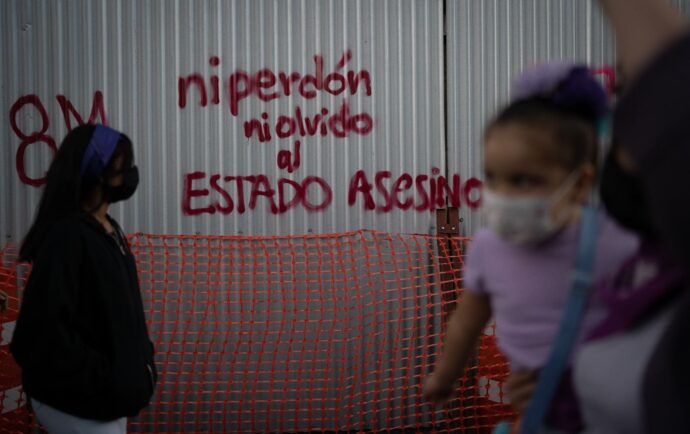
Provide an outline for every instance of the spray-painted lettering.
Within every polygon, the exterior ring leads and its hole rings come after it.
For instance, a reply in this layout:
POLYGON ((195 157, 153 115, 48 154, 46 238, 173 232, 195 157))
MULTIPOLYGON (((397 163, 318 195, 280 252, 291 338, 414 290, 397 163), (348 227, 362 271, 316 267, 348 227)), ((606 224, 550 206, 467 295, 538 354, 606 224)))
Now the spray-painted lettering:
POLYGON ((477 209, 481 203, 481 181, 476 178, 469 178, 463 183, 459 174, 455 174, 448 178, 440 175, 440 170, 434 166, 430 174, 419 174, 415 176, 405 173, 394 177, 391 171, 379 171, 373 176, 367 176, 366 172, 362 170, 357 171, 351 179, 348 191, 348 205, 352 207, 360 203, 364 210, 388 213, 395 209, 406 210, 414 210, 420 212, 431 211, 448 206, 460 208, 463 203, 471 209, 477 209))
POLYGON ((282 139, 297 136, 303 137, 320 135, 325 136, 329 133, 339 138, 346 138, 351 133, 362 135, 367 135, 372 131, 374 121, 368 113, 350 114, 348 101, 343 101, 339 111, 328 118, 329 110, 323 107, 320 112, 311 116, 305 115, 300 107, 296 107, 292 116, 279 116, 275 124, 270 123, 268 113, 262 113, 262 121, 258 119, 252 119, 244 123, 244 135, 248 138, 256 137, 261 142, 267 142, 273 139, 274 135, 282 139))
POLYGON ((266 205, 272 214, 282 214, 294 208, 301 207, 309 211, 316 212, 323 211, 329 207, 333 199, 333 193, 329 184, 321 178, 316 176, 308 176, 299 182, 288 178, 280 178, 274 183, 264 174, 244 176, 225 176, 218 174, 208 175, 204 172, 199 171, 186 174, 184 180, 182 210, 185 215, 215 214, 217 212, 224 214, 236 213, 241 214, 256 208, 260 201, 264 201, 266 205))
MULTIPOLYGON (((372 92, 371 76, 368 70, 352 71, 342 71, 352 58, 352 50, 346 50, 332 71, 325 71, 323 55, 315 55, 313 59, 313 72, 302 74, 298 72, 275 72, 268 68, 263 68, 253 73, 237 70, 231 73, 225 81, 227 103, 231 116, 239 116, 241 102, 255 95, 259 100, 266 102, 293 95, 298 95, 306 99, 314 99, 320 91, 335 96, 344 94, 355 95, 361 90, 367 96, 371 96, 372 92)), ((192 94, 196 94, 198 105, 205 108, 208 104, 210 92, 210 104, 219 105, 221 101, 220 77, 215 72, 210 76, 208 82, 200 72, 178 77, 178 107, 184 110, 189 99, 195 98, 192 94)), ((212 56, 209 60, 210 67, 217 68, 221 63, 219 56, 212 56)))
MULTIPOLYGON (((318 212, 328 209, 333 200, 333 189, 323 178, 309 175, 300 181, 280 177, 275 183, 267 175, 227 176, 197 171, 184 175, 182 209, 184 214, 190 216, 219 213, 226 214, 236 213, 241 214, 255 209, 262 200, 272 214, 282 214, 294 208, 301 207, 309 211, 318 212)), ((463 182, 457 173, 448 178, 441 176, 439 168, 432 168, 431 173, 413 175, 406 173, 394 177, 391 171, 380 171, 369 177, 362 169, 352 176, 347 193, 347 199, 349 207, 362 206, 364 210, 388 214, 396 209, 420 212, 427 212, 448 206, 460 207, 464 204, 471 209, 479 208, 481 200, 481 181, 471 177, 463 182)))
MULTIPOLYGON (((47 182, 45 173, 38 177, 32 177, 27 173, 25 161, 28 147, 34 144, 45 143, 53 156, 57 151, 57 146, 53 137, 47 134, 50 124, 50 120, 45 107, 40 98, 35 93, 19 97, 13 104, 10 109, 9 115, 11 128, 15 135, 21 140, 16 153, 15 162, 16 171, 21 182, 27 185, 38 187, 47 182), (18 116, 25 110, 31 107, 36 110, 40 116, 41 123, 39 128, 31 132, 26 132, 19 127, 18 116)), ((65 95, 57 95, 56 100, 62 112, 65 123, 68 130, 72 129, 71 117, 75 119, 78 124, 84 124, 83 119, 70 100, 65 95)), ((93 123, 100 117, 101 123, 107 124, 102 92, 100 90, 95 92, 88 122, 93 123)))

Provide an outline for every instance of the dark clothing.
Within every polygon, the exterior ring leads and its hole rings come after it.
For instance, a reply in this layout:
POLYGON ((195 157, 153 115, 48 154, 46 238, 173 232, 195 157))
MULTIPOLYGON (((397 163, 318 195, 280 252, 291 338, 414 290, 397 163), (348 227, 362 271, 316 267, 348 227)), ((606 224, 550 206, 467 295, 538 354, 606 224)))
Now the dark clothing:
POLYGON ((587 339, 594 340, 632 330, 638 326, 644 326, 646 322, 654 317, 662 310, 672 304, 676 304, 679 297, 685 290, 686 271, 675 262, 654 242, 650 240, 643 240, 637 253, 630 258, 624 263, 614 279, 608 282, 601 282, 597 287, 597 297, 606 307, 608 312, 606 317, 590 334, 587 339), (645 270, 645 279, 640 279, 640 270, 645 270))
MULTIPOLYGON (((661 243, 685 271, 690 271, 690 80, 690 33, 671 45, 646 68, 621 100, 614 116, 614 134, 618 144, 630 153, 638 166, 654 229, 661 243)), ((643 395, 645 402, 643 415, 646 431, 654 434, 677 433, 690 428, 690 306, 690 287, 686 288, 676 301, 680 306, 656 347, 645 375, 643 395)))
POLYGON ((614 136, 618 144, 630 153, 638 166, 653 225, 661 241, 680 263, 690 267, 690 159, 690 35, 686 35, 659 56, 639 77, 621 99, 614 114, 614 136))
POLYGON ((690 428, 690 399, 689 395, 690 383, 690 288, 686 288, 680 299, 676 301, 680 306, 657 345, 646 371, 643 386, 644 414, 645 432, 659 434, 687 432, 690 428))
POLYGON ((126 416, 134 416, 147 405, 153 393, 156 379, 153 345, 148 335, 134 258, 116 222, 110 219, 121 239, 121 245, 89 214, 80 214, 55 224, 38 251, 24 292, 20 311, 10 349, 22 370, 24 389, 29 396, 66 413, 89 419, 110 420, 126 416))

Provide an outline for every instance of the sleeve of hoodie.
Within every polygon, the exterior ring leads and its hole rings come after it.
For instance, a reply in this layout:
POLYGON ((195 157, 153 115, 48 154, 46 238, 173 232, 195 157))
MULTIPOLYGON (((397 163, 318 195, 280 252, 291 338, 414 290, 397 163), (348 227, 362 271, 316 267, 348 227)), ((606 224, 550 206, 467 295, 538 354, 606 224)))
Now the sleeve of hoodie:
POLYGON ((672 254, 686 266, 690 266, 690 190, 690 82, 690 32, 675 42, 655 58, 631 85, 618 104, 614 117, 614 134, 619 144, 629 152, 638 166, 646 197, 651 210, 653 223, 663 243, 672 254))
POLYGON ((22 299, 22 303, 11 346, 11 351, 20 366, 46 387, 54 387, 67 393, 85 394, 103 384, 108 370, 108 358, 85 343, 75 325, 78 321, 77 304, 80 293, 80 269, 83 254, 78 224, 59 224, 50 232, 36 256, 22 299))

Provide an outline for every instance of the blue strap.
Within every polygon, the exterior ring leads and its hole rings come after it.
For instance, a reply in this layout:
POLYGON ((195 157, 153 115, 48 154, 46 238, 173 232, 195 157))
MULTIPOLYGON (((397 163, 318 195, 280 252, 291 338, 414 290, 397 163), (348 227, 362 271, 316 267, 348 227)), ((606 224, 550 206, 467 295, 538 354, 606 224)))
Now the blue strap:
POLYGON ((497 425, 495 427, 492 434, 510 434, 511 428, 511 426, 509 422, 508 422, 502 421, 504 422, 501 422, 497 425))
POLYGON ((522 421, 520 429, 520 434, 536 434, 540 428, 567 365, 580 328, 580 323, 587 305, 588 297, 592 284, 592 276, 596 253, 596 246, 598 231, 598 219, 596 210, 590 207, 585 207, 583 211, 578 250, 572 277, 571 289, 566 309, 562 318, 559 330, 546 365, 540 372, 536 390, 531 403, 522 421))

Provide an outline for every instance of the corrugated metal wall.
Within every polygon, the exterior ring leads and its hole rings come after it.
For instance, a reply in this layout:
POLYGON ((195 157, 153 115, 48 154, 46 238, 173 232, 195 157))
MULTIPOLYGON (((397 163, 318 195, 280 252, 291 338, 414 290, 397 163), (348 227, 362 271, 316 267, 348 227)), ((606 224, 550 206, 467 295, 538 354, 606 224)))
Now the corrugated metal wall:
MULTIPOLYGON (((0 125, 0 166, 0 238, 17 241, 28 228, 41 191, 21 182, 15 165, 22 140, 10 125, 14 119, 20 133, 39 131, 44 123, 33 105, 25 105, 12 117, 11 107, 23 96, 35 95, 46 111, 46 133, 59 142, 67 130, 57 96, 63 95, 86 120, 96 92, 102 92, 107 123, 128 133, 134 140, 142 177, 141 189, 131 202, 114 210, 129 232, 224 234, 283 234, 343 231, 362 228, 399 232, 433 232, 433 212, 410 209, 364 210, 366 194, 359 192, 353 205, 348 204, 349 184, 358 170, 363 170, 372 185, 378 171, 387 171, 381 182, 389 190, 401 174, 434 176, 434 167, 460 174, 462 180, 481 175, 483 125, 508 98, 510 79, 524 66, 547 59, 575 59, 596 65, 614 62, 613 43, 594 1, 548 0, 427 0, 337 0, 151 1, 116 0, 32 1, 11 0, 0 3, 0 99, 6 118, 0 125), (256 208, 240 213, 236 181, 220 182, 235 202, 233 212, 189 216, 182 213, 185 174, 204 172, 191 188, 211 190, 208 196, 192 198, 191 207, 228 206, 225 198, 211 187, 211 175, 231 176, 266 175, 273 189, 281 176, 301 183, 307 176, 319 176, 332 190, 332 201, 322 211, 310 212, 300 205, 278 216, 271 213, 267 198, 258 194, 256 208), (279 97, 265 103, 255 93, 239 101, 237 116, 230 114, 228 80, 240 69, 253 75, 262 69, 304 75, 316 75, 315 55, 323 56, 324 79, 330 72, 370 73, 371 94, 367 94, 364 81, 335 95, 321 90, 312 99, 301 96, 296 82, 287 96, 280 81, 263 93, 279 92, 279 97), (347 99, 351 115, 368 114, 374 122, 370 134, 351 132, 343 139, 331 133, 277 138, 275 128, 280 115, 295 117, 296 107, 311 118, 325 109, 331 117, 347 99), (301 166, 291 173, 276 167, 280 150, 294 150, 297 138, 301 141, 301 166), (273 137, 265 142, 245 137, 244 122, 254 119, 263 124, 265 112, 273 137), (179 80, 197 75, 207 93, 207 106, 199 106, 200 90, 193 82, 185 92, 178 91, 179 80), (349 49, 352 56, 339 71, 335 66, 349 49), (213 90, 215 76, 220 84, 216 105, 213 90), (186 107, 179 107, 180 92, 187 96, 186 107)), ((25 164, 27 177, 41 177, 52 156, 47 145, 40 143, 26 147, 25 164)), ((478 213, 462 206, 463 232, 471 234, 479 223, 478 213)), ((308 196, 311 203, 320 203, 325 197, 314 183, 308 196)), ((371 193, 377 206, 385 205, 385 196, 374 186, 371 193)), ((414 185, 399 200, 414 194, 415 205, 423 202, 414 185)), ((251 182, 244 180, 245 206, 249 207, 251 182)), ((689 0, 674 0, 687 13, 689 0)))
MULTIPOLYGON (((592 1, 552 0, 522 0, 516 1, 494 0, 452 0, 446 2, 447 43, 448 163, 450 171, 457 171, 467 177, 482 177, 483 152, 482 141, 484 126, 510 98, 510 85, 513 78, 524 68, 539 62, 558 59, 582 62, 594 67, 615 64, 615 50, 612 35, 597 3, 592 1)), ((481 224, 481 215, 464 207, 461 212, 463 234, 472 234, 481 224)), ((690 0, 671 0, 686 15, 690 15, 690 0)))
MULTIPOLYGON (((142 176, 141 188, 133 200, 114 212, 129 232, 225 234, 277 234, 342 231, 363 227, 398 232, 428 232, 434 215, 430 212, 364 210, 364 195, 359 193, 353 206, 348 206, 348 186, 355 172, 363 169, 372 185, 377 171, 389 170, 393 179, 403 173, 431 173, 433 167, 444 167, 442 1, 387 0, 215 1, 11 1, 0 3, 1 102, 6 116, 0 127, 2 144, 1 237, 16 239, 26 231, 39 197, 39 189, 20 183, 14 161, 21 141, 12 130, 7 113, 20 96, 35 94, 45 107, 50 124, 47 133, 59 142, 67 131, 56 95, 64 95, 86 119, 95 93, 101 90, 108 123, 132 136, 142 176), (300 205, 281 215, 272 215, 267 199, 259 194, 256 209, 240 213, 235 181, 223 184, 236 203, 233 212, 185 216, 182 212, 184 175, 193 172, 206 172, 206 178, 194 181, 193 189, 211 189, 208 197, 195 197, 190 204, 199 209, 223 198, 210 187, 210 176, 267 175, 273 189, 281 176, 301 182, 308 176, 319 176, 332 188, 333 202, 321 212, 310 212, 300 205), (280 72, 316 75, 315 55, 323 56, 323 79, 333 72, 370 73, 371 92, 368 96, 363 78, 352 92, 350 80, 342 94, 337 79, 329 84, 335 92, 317 91, 315 98, 304 98, 294 83, 289 97, 279 81, 264 93, 279 92, 281 97, 264 103, 255 93, 239 101, 237 117, 230 114, 228 80, 238 69, 253 74, 266 67, 276 75, 280 72), (297 107, 310 118, 327 108, 329 117, 341 111, 344 100, 349 102, 350 116, 366 112, 373 120, 373 130, 367 135, 350 131, 346 138, 335 137, 330 128, 326 135, 276 138, 275 123, 281 115, 293 117, 297 107), (193 84, 188 90, 186 107, 179 108, 178 80, 197 73, 207 89, 207 106, 199 106, 199 89, 193 84), (262 113, 267 113, 273 140, 262 142, 244 137, 244 122, 253 119, 263 122, 262 113), (278 151, 294 149, 296 139, 301 141, 301 166, 292 173, 277 168, 278 151), (219 104, 213 104, 213 76, 219 77, 219 104), (349 49, 353 55, 339 71, 335 66, 349 49), (219 65, 210 63, 216 55, 219 65)), ((51 155, 47 145, 29 145, 26 155, 27 176, 37 178, 46 170, 51 155)), ((41 118, 31 105, 24 106, 16 115, 20 131, 29 132, 41 126, 41 118)), ((309 201, 317 205, 325 197, 313 183, 309 201)), ((245 181, 245 206, 249 206, 249 182, 245 181)), ((385 202, 375 188, 372 193, 377 204, 385 202)))
MULTIPOLYGON (((449 166, 469 176, 482 177, 482 139, 484 126, 509 99, 511 79, 524 68, 536 63, 553 59, 573 60, 593 65, 611 64, 615 58, 612 38, 607 29, 607 24, 595 2, 562 0, 524 0, 520 1, 486 0, 461 0, 447 2, 448 92, 449 166)), ((480 214, 462 211, 464 233, 472 233, 480 223, 480 214)))
MULTIPOLYGON (((21 182, 15 165, 22 141, 13 127, 26 134, 42 130, 59 142, 68 129, 59 102, 68 100, 86 120, 96 92, 102 92, 107 122, 132 136, 142 175, 141 191, 125 207, 117 206, 114 211, 128 232, 226 234, 280 234, 345 231, 364 227, 393 232, 432 232, 433 212, 395 209, 388 211, 363 210, 365 194, 358 194, 352 207, 348 203, 348 188, 354 173, 363 169, 372 184, 378 171, 391 171, 386 187, 401 174, 434 176, 433 167, 460 174, 462 180, 481 176, 483 125, 508 98, 510 80, 522 67, 544 59, 574 59, 597 65, 614 61, 613 44, 598 10, 591 1, 553 0, 347 0, 146 1, 124 0, 0 1, 0 99, 6 118, 0 125, 0 239, 18 241, 28 227, 41 191, 21 182), (211 189, 210 176, 266 175, 274 187, 280 177, 301 181, 308 176, 320 176, 333 190, 333 202, 320 213, 299 208, 274 216, 262 194, 254 211, 223 213, 184 216, 182 209, 185 173, 205 172, 194 187, 211 189), (324 79, 333 71, 371 74, 371 95, 361 80, 356 93, 348 86, 336 95, 319 90, 314 98, 300 96, 298 82, 287 96, 280 82, 264 92, 280 92, 279 98, 264 103, 256 94, 239 101, 237 116, 230 114, 229 78, 241 70, 255 75, 259 70, 316 75, 315 55, 323 55, 324 79), (351 133, 340 139, 331 131, 300 137, 302 162, 293 173, 277 168, 276 160, 280 150, 294 150, 296 136, 279 139, 274 126, 280 115, 293 116, 297 108, 310 117, 327 108, 330 117, 348 100, 351 114, 367 113, 374 119, 371 134, 351 133), (272 141, 244 137, 244 122, 255 118, 263 126, 263 112, 272 124, 272 141), (198 77, 207 93, 207 106, 199 106, 200 89, 190 84, 185 107, 180 107, 179 79, 198 77), (12 107, 34 94, 36 98, 13 116, 12 107), (337 64, 348 51, 353 55, 339 69, 337 64), (45 107, 47 122, 42 119, 35 106, 45 107), (220 86, 216 105, 214 89, 215 76, 220 86)), ((48 147, 40 141, 27 147, 25 158, 27 177, 40 177, 50 162, 48 147)), ((463 204, 463 232, 471 234, 480 222, 476 213, 463 204)), ((222 198, 212 190, 213 197, 196 197, 191 205, 198 209, 222 198)), ((375 186, 372 194, 379 206, 384 199, 375 186)), ((676 0, 687 13, 690 0, 676 0)), ((232 183, 227 183, 235 200, 239 199, 232 183)), ((324 198, 310 195, 312 203, 324 198)))

